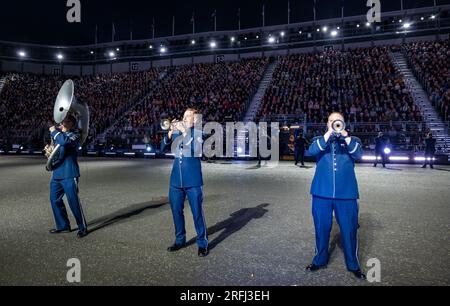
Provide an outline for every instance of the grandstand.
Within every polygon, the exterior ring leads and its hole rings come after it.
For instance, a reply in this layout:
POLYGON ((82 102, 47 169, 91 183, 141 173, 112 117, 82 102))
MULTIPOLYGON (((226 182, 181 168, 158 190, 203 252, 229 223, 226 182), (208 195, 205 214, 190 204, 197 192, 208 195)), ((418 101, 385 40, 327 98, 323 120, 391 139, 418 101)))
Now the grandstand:
POLYGON ((379 131, 386 132, 396 152, 415 155, 423 151, 423 137, 427 131, 433 131, 438 139, 438 151, 442 154, 450 154, 449 121, 449 67, 448 34, 450 30, 449 4, 440 6, 385 13, 381 23, 367 24, 363 22, 365 15, 287 25, 213 33, 202 33, 141 41, 122 41, 105 44, 80 46, 65 51, 64 60, 57 63, 51 60, 52 46, 26 46, 33 57, 17 59, 13 55, 13 49, 21 48, 20 43, 0 42, 1 68, 5 74, 0 80, 0 127, 3 152, 23 153, 40 151, 48 140, 46 130, 51 121, 53 102, 59 87, 69 77, 75 80, 78 99, 85 101, 90 106, 92 126, 87 146, 92 151, 112 147, 132 151, 133 145, 151 145, 158 148, 162 135, 158 125, 162 118, 179 118, 186 106, 194 106, 201 110, 206 121, 233 122, 244 120, 251 121, 281 122, 282 153, 290 156, 289 137, 297 127, 309 138, 322 133, 327 114, 332 111, 340 111, 346 114, 351 133, 360 137, 367 150, 373 149, 373 141, 379 131), (215 50, 207 43, 214 33, 215 50), (120 50, 112 59, 109 50, 120 50), (95 58, 86 57, 88 53, 95 53, 95 58), (419 97, 416 90, 425 90, 419 97), (195 46, 188 44, 192 40, 196 40, 195 46))

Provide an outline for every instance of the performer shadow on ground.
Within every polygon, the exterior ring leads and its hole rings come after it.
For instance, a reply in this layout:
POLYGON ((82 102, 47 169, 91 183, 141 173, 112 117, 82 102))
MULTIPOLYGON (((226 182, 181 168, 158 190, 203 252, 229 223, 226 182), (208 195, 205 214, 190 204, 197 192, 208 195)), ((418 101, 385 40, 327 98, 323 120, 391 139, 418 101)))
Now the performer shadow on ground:
POLYGON ((450 169, 438 168, 435 167, 434 170, 443 171, 445 171, 450 172, 450 169))
MULTIPOLYGON (((209 242, 209 249, 211 250, 231 235, 237 232, 247 225, 251 220, 256 219, 260 219, 269 211, 265 208, 271 204, 264 203, 255 207, 249 208, 244 208, 237 211, 231 214, 229 218, 218 223, 212 226, 207 229, 208 236, 212 235, 220 231, 222 231, 216 238, 209 242)), ((187 242, 186 246, 194 244, 197 238, 193 238, 187 242)))
POLYGON ((385 170, 399 171, 403 171, 404 170, 400 168, 390 167, 386 167, 385 170))
POLYGON ((130 218, 138 215, 147 210, 151 209, 151 210, 159 208, 169 204, 168 197, 142 203, 134 204, 130 206, 126 207, 108 215, 98 218, 89 222, 89 233, 91 233, 98 230, 118 222, 123 221, 130 218))

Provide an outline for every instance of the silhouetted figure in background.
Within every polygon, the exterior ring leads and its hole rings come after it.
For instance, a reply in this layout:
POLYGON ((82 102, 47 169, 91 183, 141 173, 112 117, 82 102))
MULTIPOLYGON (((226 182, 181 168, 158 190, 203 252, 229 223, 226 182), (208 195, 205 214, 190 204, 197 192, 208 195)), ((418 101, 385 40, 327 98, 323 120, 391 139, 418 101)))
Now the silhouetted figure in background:
POLYGON ((387 155, 384 150, 385 150, 387 145, 387 141, 383 133, 379 131, 378 137, 376 137, 375 142, 375 158, 374 167, 377 167, 378 162, 378 158, 381 157, 382 161, 383 168, 385 168, 386 167, 387 155))
POLYGON ((295 164, 296 166, 300 160, 301 165, 304 166, 305 166, 304 161, 305 151, 307 144, 308 146, 308 141, 303 137, 302 133, 298 133, 298 135, 296 135, 295 142, 295 148, 294 152, 295 160, 295 164))
POLYGON ((436 152, 436 139, 434 139, 432 133, 428 133, 426 138, 425 141, 425 162, 422 168, 426 168, 428 163, 432 169, 434 168, 433 164, 433 160, 436 152))

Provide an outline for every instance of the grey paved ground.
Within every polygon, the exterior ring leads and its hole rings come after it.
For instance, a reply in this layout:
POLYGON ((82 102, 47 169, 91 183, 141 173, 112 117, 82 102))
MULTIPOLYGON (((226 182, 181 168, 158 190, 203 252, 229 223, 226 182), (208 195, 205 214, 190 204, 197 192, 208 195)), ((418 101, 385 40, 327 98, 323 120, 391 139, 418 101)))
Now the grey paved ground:
MULTIPOLYGON (((43 159, 28 157, 2 157, 0 164, 0 285, 66 285, 67 259, 76 257, 82 261, 82 285, 327 285, 369 285, 353 279, 345 269, 343 255, 340 247, 337 225, 333 227, 331 247, 333 251, 328 269, 312 274, 304 273, 304 266, 310 262, 314 252, 314 240, 309 191, 314 168, 301 169, 289 163, 282 163, 275 169, 252 167, 254 163, 226 163, 204 164, 205 190, 204 206, 212 247, 210 256, 201 260, 196 256, 196 246, 192 245, 176 254, 170 254, 165 250, 173 241, 173 227, 170 210, 166 200, 171 160, 127 160, 91 159, 82 161, 81 196, 92 233, 83 240, 76 239, 75 233, 55 237, 46 233, 53 223, 48 197, 49 174, 43 171, 43 159)), ((363 165, 357 168, 362 198, 360 202, 360 260, 363 266, 371 258, 379 258, 382 266, 382 285, 450 285, 450 167, 439 166, 439 170, 422 170, 414 166, 396 165, 387 170, 363 165)), ((188 207, 186 211, 188 237, 194 237, 194 228, 188 207)))

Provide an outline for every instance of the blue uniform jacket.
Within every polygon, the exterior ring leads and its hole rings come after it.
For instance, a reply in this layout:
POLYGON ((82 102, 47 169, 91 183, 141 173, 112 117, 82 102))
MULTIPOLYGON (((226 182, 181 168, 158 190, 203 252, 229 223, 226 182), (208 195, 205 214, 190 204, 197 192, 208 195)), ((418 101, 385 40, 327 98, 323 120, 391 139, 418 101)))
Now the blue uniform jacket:
POLYGON ((80 177, 79 165, 77 161, 78 153, 78 149, 80 145, 81 134, 77 131, 66 132, 66 133, 57 130, 53 132, 52 131, 51 136, 55 143, 55 147, 58 143, 61 146, 59 152, 59 156, 57 156, 55 166, 56 167, 53 171, 53 179, 60 180, 80 177))
POLYGON ((359 138, 352 137, 349 146, 342 137, 331 136, 327 143, 323 136, 314 139, 309 149, 309 153, 316 158, 317 166, 311 189, 311 194, 318 197, 337 199, 359 199, 359 195, 358 186, 354 169, 354 165, 355 161, 361 158, 363 153, 361 142, 359 138))
POLYGON ((201 167, 201 157, 203 137, 201 131, 197 131, 192 128, 189 134, 185 137, 179 132, 173 133, 171 140, 168 140, 167 134, 164 140, 164 145, 172 145, 175 141, 175 153, 175 158, 170 179, 170 186, 178 188, 187 188, 203 186, 203 181, 201 167))

